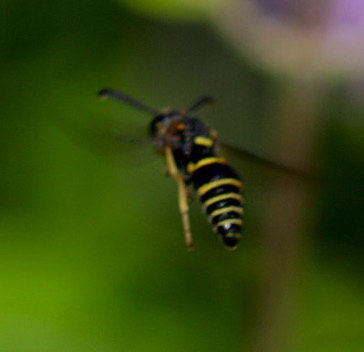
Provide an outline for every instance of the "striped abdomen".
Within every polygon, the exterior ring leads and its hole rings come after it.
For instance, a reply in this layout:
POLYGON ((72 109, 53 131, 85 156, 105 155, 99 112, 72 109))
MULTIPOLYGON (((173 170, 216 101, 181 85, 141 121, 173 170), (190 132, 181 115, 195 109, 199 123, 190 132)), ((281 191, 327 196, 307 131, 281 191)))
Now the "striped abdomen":
POLYGON ((243 224, 243 198, 241 194, 243 186, 241 182, 236 174, 223 158, 213 156, 202 159, 195 164, 189 165, 189 171, 193 185, 202 203, 209 220, 215 230, 222 238, 225 244, 230 248, 235 248, 241 235, 243 224))

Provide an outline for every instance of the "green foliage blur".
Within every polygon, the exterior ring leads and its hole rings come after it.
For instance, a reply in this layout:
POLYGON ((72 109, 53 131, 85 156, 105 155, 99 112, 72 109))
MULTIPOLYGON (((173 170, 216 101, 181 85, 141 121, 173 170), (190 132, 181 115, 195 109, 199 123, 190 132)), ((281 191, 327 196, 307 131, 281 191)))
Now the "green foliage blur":
MULTIPOLYGON (((275 129, 268 108, 275 100, 280 81, 241 58, 207 22, 193 13, 191 19, 183 12, 183 20, 158 21, 113 1, 79 0, 47 1, 1 0, 0 5, 1 122, 0 136, 0 351, 11 352, 47 351, 51 352, 180 351, 254 351, 254 341, 265 337, 256 335, 260 305, 259 280, 261 253, 259 228, 265 210, 265 193, 269 184, 252 164, 246 166, 250 210, 245 238, 236 252, 227 251, 210 228, 196 201, 191 206, 191 221, 197 252, 187 253, 178 209, 176 184, 163 175, 164 163, 147 146, 134 147, 106 140, 116 131, 125 137, 145 134, 150 116, 117 102, 100 102, 95 93, 105 87, 118 88, 155 107, 184 106, 203 94, 211 94, 218 101, 200 114, 219 131, 222 140, 268 156, 275 129)), ((330 87, 322 118, 318 170, 324 181, 315 188, 308 212, 313 220, 300 253, 304 259, 300 267, 293 336, 295 351, 362 351, 364 347, 364 151, 363 103, 349 94, 348 89, 337 84, 330 87), (340 117, 347 116, 351 123, 341 124, 340 117)))

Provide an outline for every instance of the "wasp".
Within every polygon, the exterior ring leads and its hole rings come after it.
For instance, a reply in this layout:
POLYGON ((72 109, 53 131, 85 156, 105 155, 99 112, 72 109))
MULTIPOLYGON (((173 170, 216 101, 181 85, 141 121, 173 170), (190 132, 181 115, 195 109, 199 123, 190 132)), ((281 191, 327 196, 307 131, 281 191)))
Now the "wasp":
POLYGON ((199 99, 186 109, 175 109, 167 108, 159 110, 151 107, 115 89, 102 89, 98 94, 100 98, 112 98, 126 103, 154 116, 149 125, 149 133, 157 151, 165 160, 168 174, 176 180, 178 186, 179 208, 181 214, 187 248, 192 251, 194 247, 190 225, 188 202, 192 194, 198 196, 209 222, 214 230, 222 239, 227 248, 235 249, 242 234, 244 222, 244 202, 243 193, 244 187, 240 178, 226 160, 217 153, 217 133, 198 118, 195 113, 203 106, 212 102, 212 97, 205 96, 199 99))

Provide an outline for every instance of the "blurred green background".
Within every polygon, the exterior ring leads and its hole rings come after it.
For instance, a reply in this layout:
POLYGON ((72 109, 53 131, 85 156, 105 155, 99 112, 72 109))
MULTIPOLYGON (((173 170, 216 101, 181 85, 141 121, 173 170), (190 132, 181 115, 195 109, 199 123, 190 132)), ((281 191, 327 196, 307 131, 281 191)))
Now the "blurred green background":
MULTIPOLYGON (((272 1, 114 1, 78 0, 48 1, 0 0, 0 61, 1 65, 0 192, 0 352, 53 351, 263 351, 362 351, 364 347, 364 131, 363 51, 337 46, 335 56, 320 52, 329 33, 331 12, 311 7, 307 16, 303 2, 285 8, 272 1), (103 151, 105 142, 96 139, 109 129, 127 137, 145 132, 150 117, 118 102, 99 102, 95 92, 104 87, 116 87, 155 107, 184 106, 204 94, 215 96, 217 103, 201 112, 201 116, 218 130, 222 140, 276 160, 308 170, 319 177, 313 185, 244 161, 235 153, 230 158, 247 183, 247 231, 237 251, 227 252, 209 227, 198 204, 191 204, 191 222, 197 251, 192 254, 186 252, 177 201, 177 189, 173 180, 163 177, 163 162, 147 148, 122 145, 111 153, 103 151), (299 40, 289 41, 284 33, 295 33, 292 28, 299 30, 299 40), (326 19, 325 35, 313 20, 326 19), (280 20, 283 24, 279 31, 274 27, 280 20), (265 24, 273 25, 267 36, 265 24), (263 20, 274 15, 275 21, 263 20)), ((364 16, 350 32, 354 36, 364 24, 364 16)))

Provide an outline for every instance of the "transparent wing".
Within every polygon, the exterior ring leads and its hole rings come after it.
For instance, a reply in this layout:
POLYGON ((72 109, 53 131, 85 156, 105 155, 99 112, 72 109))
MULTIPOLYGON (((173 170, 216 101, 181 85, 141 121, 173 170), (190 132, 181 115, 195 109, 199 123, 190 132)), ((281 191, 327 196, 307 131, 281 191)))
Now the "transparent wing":
POLYGON ((273 160, 266 157, 236 146, 224 142, 219 142, 218 150, 227 157, 238 161, 238 164, 245 162, 252 164, 259 168, 261 168, 263 172, 267 173, 271 173, 277 175, 282 174, 280 175, 290 176, 299 180, 310 182, 314 181, 315 177, 312 173, 306 170, 287 165, 278 161, 273 160))
POLYGON ((253 207, 260 207, 260 203, 265 204, 267 195, 273 191, 283 194, 292 188, 301 190, 305 192, 310 192, 315 189, 318 183, 316 178, 309 172, 305 170, 292 167, 272 160, 238 147, 223 143, 220 144, 218 149, 221 155, 225 157, 229 163, 243 181, 245 186, 247 203, 253 207))
POLYGON ((134 121, 128 116, 116 116, 113 114, 89 114, 84 118, 76 120, 67 119, 67 121, 57 122, 58 125, 63 132, 73 143, 81 148, 112 162, 120 162, 124 165, 129 166, 138 166, 156 159, 152 141, 147 134, 148 121, 144 119, 134 121))

